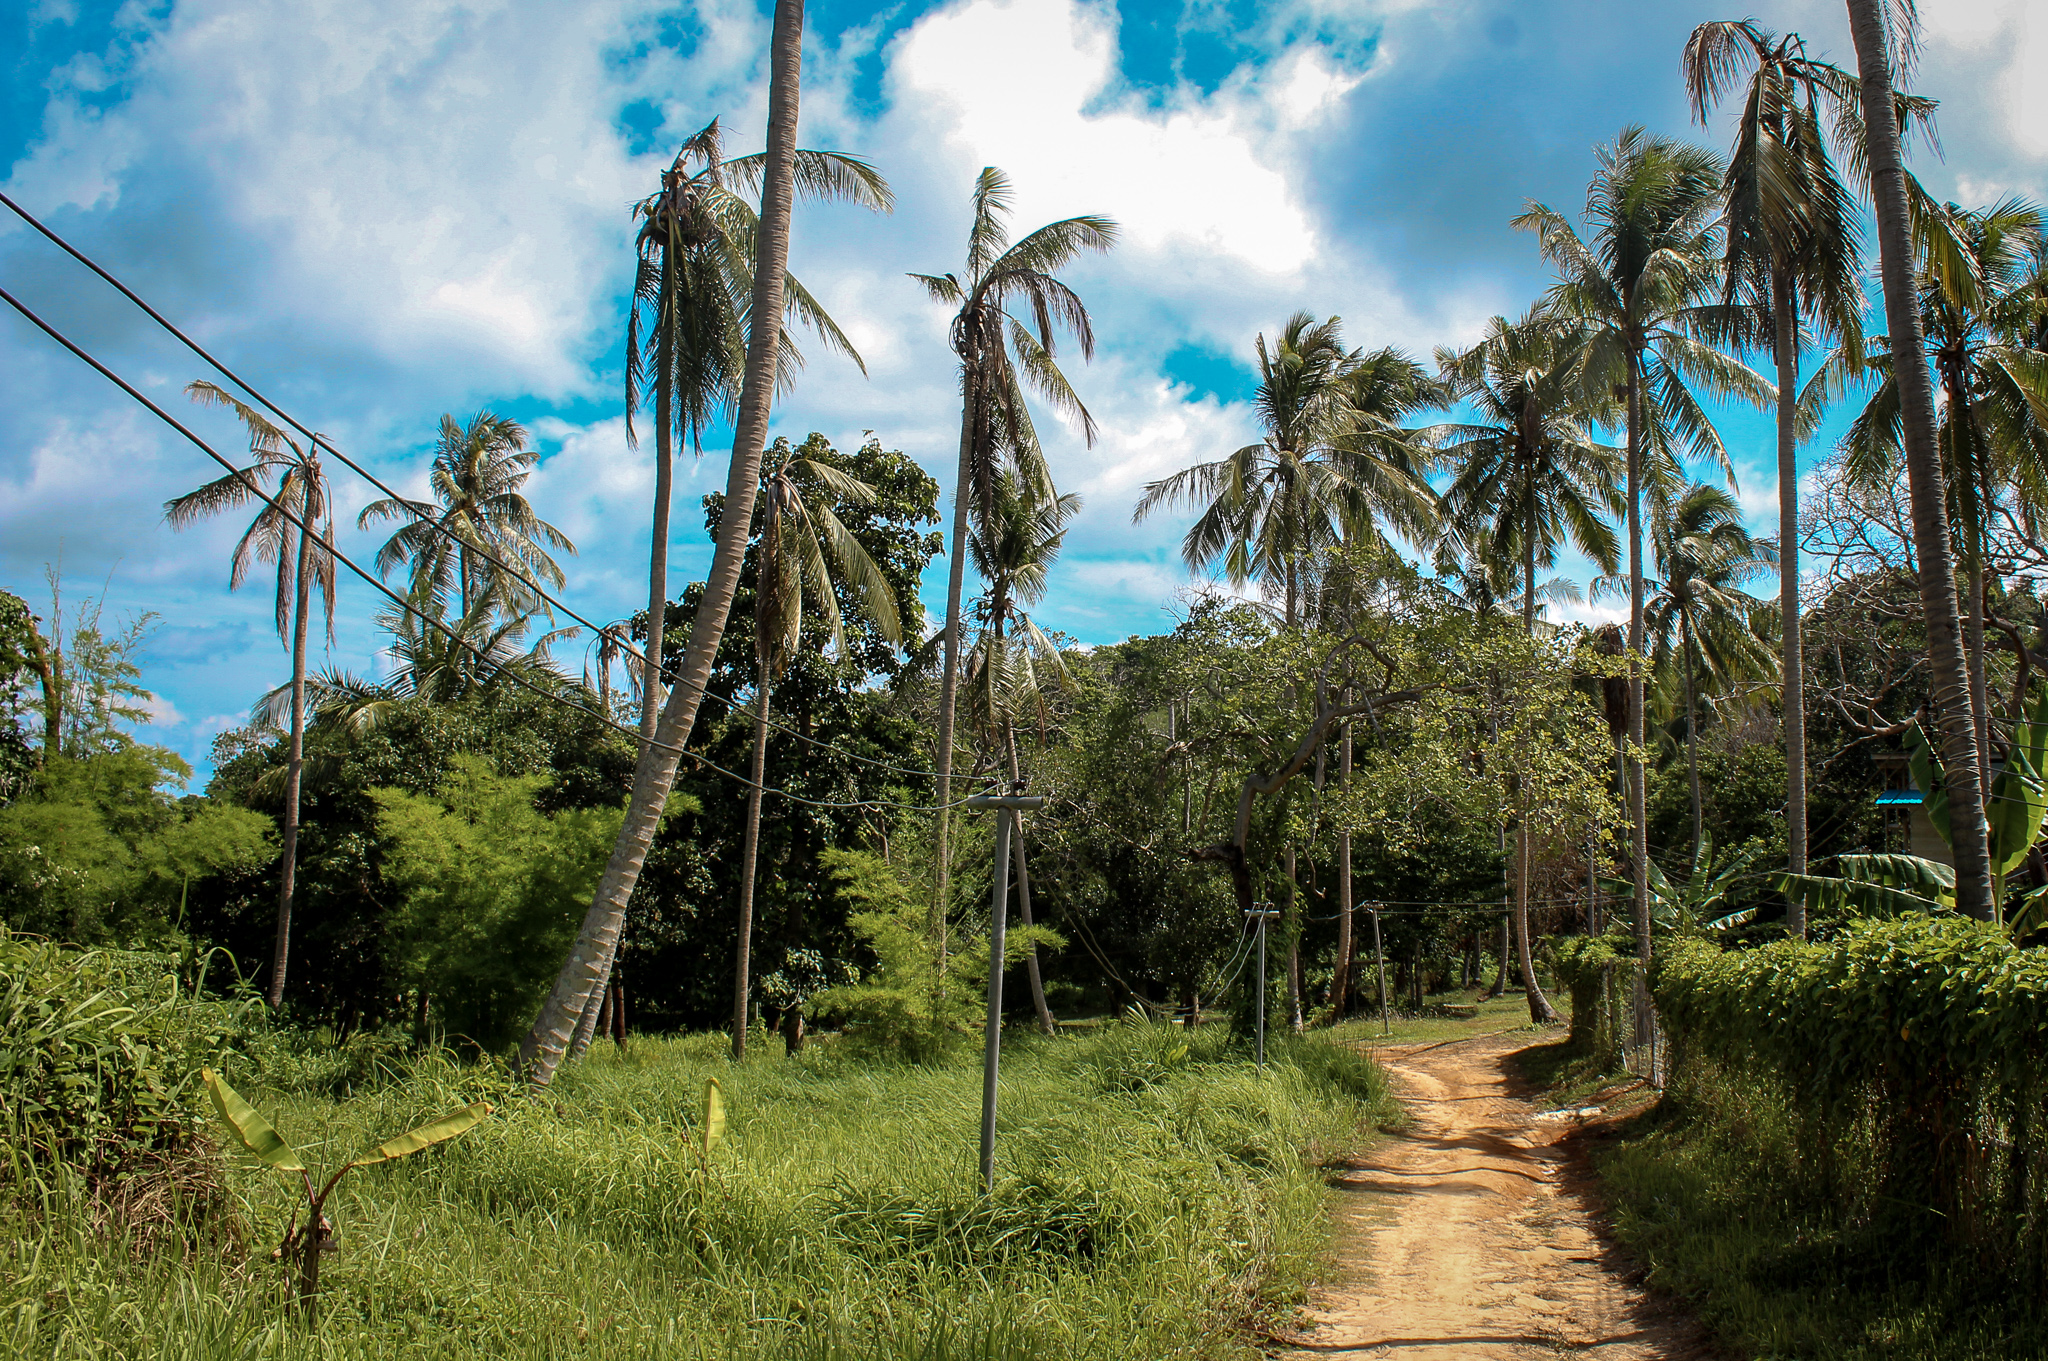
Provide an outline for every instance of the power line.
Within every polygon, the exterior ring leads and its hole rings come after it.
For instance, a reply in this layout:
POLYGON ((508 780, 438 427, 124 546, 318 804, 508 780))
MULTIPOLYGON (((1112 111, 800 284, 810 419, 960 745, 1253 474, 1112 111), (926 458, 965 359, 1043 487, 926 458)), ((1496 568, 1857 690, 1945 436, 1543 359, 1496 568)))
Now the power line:
MULTIPOLYGON (((88 352, 69 339, 0 286, 0 299, 203 451, 304 535, 314 532, 307 523, 189 429, 88 352)), ((573 710, 634 740, 687 758, 750 787, 752 781, 682 747, 648 738, 595 710, 525 679, 502 663, 493 668, 496 674, 543 698, 573 710)), ((449 628, 444 621, 426 614, 332 546, 323 549, 349 570, 424 624, 436 629, 487 666, 492 665, 480 650, 449 628)), ((964 805, 965 799, 942 805, 911 805, 888 800, 818 801, 766 786, 762 790, 794 803, 827 809, 890 807, 911 811, 935 811, 964 805)))
MULTIPOLYGON (((322 449, 390 499, 410 506, 410 501, 336 447, 324 436, 308 428, 210 353, 116 277, 1 191, 0 202, 33 228, 103 280, 214 369, 250 395, 259 404, 304 436, 316 449, 322 449)), ((439 521, 417 516, 415 520, 450 542, 468 550, 515 577, 538 598, 602 638, 607 631, 538 585, 518 567, 505 561, 482 542, 469 543, 439 521)), ((937 778, 937 771, 911 769, 853 753, 813 738, 771 717, 769 726, 808 743, 838 752, 845 757, 903 774, 937 778)), ((643 674, 652 668, 645 651, 620 638, 620 649, 640 663, 643 674)), ((707 683, 691 685, 702 698, 710 693, 707 683)), ((676 684, 689 684, 681 677, 676 684)))

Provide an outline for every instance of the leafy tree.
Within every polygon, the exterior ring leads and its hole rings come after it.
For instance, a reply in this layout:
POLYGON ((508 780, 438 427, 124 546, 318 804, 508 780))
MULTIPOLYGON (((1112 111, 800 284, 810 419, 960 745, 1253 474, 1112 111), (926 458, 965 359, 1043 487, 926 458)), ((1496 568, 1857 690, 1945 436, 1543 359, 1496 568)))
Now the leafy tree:
POLYGON ((543 777, 501 776, 484 758, 467 754, 453 757, 448 775, 432 795, 387 788, 369 790, 385 855, 384 880, 402 896, 385 925, 395 981, 423 996, 431 994, 442 1032, 468 1037, 493 1053, 516 1038, 547 984, 551 961, 566 948, 574 931, 576 906, 592 889, 623 815, 618 808, 568 808, 545 814, 535 804, 549 782, 543 777))
POLYGON ((298 852, 300 795, 306 714, 306 628, 311 590, 317 585, 332 640, 335 591, 331 494, 316 444, 303 447, 257 411, 215 384, 200 379, 187 385, 186 394, 202 405, 228 407, 247 429, 254 463, 165 504, 166 519, 175 529, 257 500, 262 507, 233 551, 229 589, 239 586, 255 561, 277 564, 276 627, 291 649, 290 755, 287 763, 282 852, 275 939, 265 999, 272 1008, 281 1004, 287 975, 298 852), (267 492, 272 476, 279 480, 274 498, 267 492))
POLYGON ((1051 494, 1050 480, 1026 401, 1026 388, 1036 391, 1058 414, 1076 419, 1089 446, 1095 441, 1096 425, 1056 362, 1057 332, 1071 332, 1085 359, 1093 357, 1093 329, 1085 304, 1057 274, 1086 251, 1106 252, 1116 241, 1116 224, 1101 216, 1080 216, 1051 223, 1012 243, 1007 222, 1012 195, 1008 178, 993 166, 982 169, 973 192, 967 256, 963 274, 913 275, 937 303, 954 308, 951 342, 960 363, 962 425, 956 477, 936 742, 938 816, 936 820, 937 883, 928 929, 944 944, 949 897, 948 833, 955 713, 961 669, 961 609, 971 509, 987 518, 998 477, 1006 468, 1022 482, 1051 494), (1028 307, 1029 323, 1012 314, 1028 307))
POLYGON ((197 881, 203 894, 208 880, 245 873, 268 862, 276 850, 270 818, 211 800, 175 798, 161 787, 190 777, 190 768, 172 752, 131 742, 115 749, 45 762, 32 790, 0 809, 0 918, 10 928, 87 944, 158 945, 174 942, 186 927, 179 914, 187 890, 197 881))
POLYGON ((40 681, 42 646, 38 620, 20 597, 0 590, 0 806, 26 790, 39 761, 31 739, 30 716, 43 717, 40 681))

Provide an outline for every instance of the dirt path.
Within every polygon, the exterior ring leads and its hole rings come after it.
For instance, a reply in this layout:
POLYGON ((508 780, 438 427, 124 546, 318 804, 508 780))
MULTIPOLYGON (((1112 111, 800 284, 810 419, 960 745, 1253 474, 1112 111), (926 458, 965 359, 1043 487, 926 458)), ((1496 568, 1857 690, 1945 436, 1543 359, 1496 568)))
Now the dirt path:
POLYGON ((1595 1230, 1583 1184, 1587 1174, 1560 1140, 1576 1123, 1574 1119, 1538 1119, 1535 1105, 1515 1094, 1506 1056, 1534 1042, 1525 1036, 1498 1035, 1434 1045, 1388 1047, 1377 1054, 1395 1078, 1415 1121, 1412 1129, 1342 1175, 1338 1247, 1344 1270, 1312 1311, 1313 1324, 1279 1351, 1292 1360, 1330 1355, 1467 1361, 1583 1354, 1609 1361, 1666 1361, 1713 1356, 1694 1327, 1622 1277, 1625 1266, 1595 1230))

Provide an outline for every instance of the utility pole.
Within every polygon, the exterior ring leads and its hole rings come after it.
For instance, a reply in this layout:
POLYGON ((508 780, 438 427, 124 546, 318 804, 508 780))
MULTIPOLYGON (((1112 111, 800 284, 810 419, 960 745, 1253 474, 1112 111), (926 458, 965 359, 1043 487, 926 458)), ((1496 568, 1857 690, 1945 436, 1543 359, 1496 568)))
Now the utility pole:
POLYGON ((1022 811, 1039 809, 1045 796, 975 794, 965 801, 965 807, 996 810, 996 838, 991 907, 991 933, 985 1033, 984 1086, 980 1134, 980 1170, 984 1194, 992 1193, 1007 909, 1013 819, 1022 811))
POLYGON ((1266 926, 1268 920, 1279 915, 1271 901, 1255 902, 1253 910, 1245 914, 1256 921, 1257 984, 1256 989, 1256 1052, 1258 1069, 1263 1072, 1265 1060, 1267 977, 1266 926))
POLYGON ((1383 1036, 1390 1035, 1390 1025, 1385 965, 1381 931, 1379 906, 1375 905, 1370 909, 1373 923, 1374 945, 1378 977, 1378 991, 1383 1024, 1383 1036))

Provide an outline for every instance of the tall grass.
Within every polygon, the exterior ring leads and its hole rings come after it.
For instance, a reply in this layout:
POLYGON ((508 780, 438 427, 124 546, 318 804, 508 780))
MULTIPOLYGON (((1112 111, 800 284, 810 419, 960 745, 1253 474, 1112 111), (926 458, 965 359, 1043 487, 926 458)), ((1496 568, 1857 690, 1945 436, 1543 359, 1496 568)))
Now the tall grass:
MULTIPOLYGON (((287 1316, 285 1273, 267 1255, 284 1233, 293 1198, 277 1178, 231 1159, 227 1182, 249 1252, 239 1257, 216 1235, 139 1253, 80 1214, 0 1212, 0 1347, 57 1361, 260 1358, 864 1358, 1250 1357, 1236 1324, 1298 1300, 1326 1241, 1319 1162, 1398 1114, 1375 1068, 1353 1050, 1313 1039, 1279 1044, 1262 1078, 1221 1030, 1122 1024, 1083 1039, 1018 1038, 1006 1051, 996 1193, 975 1194, 979 1068, 888 1066, 816 1045, 794 1061, 772 1054, 732 1067, 717 1036, 636 1040, 628 1056, 601 1045, 537 1100, 514 1096, 487 1125, 420 1158, 356 1174, 335 1197, 338 1250, 323 1269, 322 1315, 310 1334, 287 1316), (705 1169, 690 1146, 707 1076, 723 1084, 731 1124, 705 1169)), ((238 1084, 319 1167, 477 1094, 481 1073, 437 1058, 378 1064, 382 1077, 341 1084, 303 1054, 239 1074, 238 1084)))

